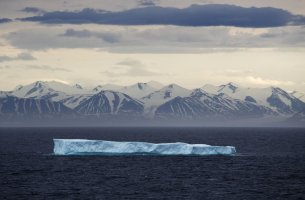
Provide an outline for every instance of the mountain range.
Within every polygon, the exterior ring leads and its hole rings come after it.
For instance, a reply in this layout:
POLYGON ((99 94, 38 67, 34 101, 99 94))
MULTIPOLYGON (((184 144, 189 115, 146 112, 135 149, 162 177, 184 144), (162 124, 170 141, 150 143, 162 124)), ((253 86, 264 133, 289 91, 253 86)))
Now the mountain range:
POLYGON ((287 121, 295 121, 304 122, 305 110, 305 95, 300 92, 288 92, 278 87, 256 88, 241 87, 233 83, 224 84, 219 86, 210 85, 208 84, 198 88, 192 89, 187 89, 176 84, 163 85, 157 82, 152 81, 145 83, 138 83, 128 86, 122 86, 110 84, 100 85, 93 88, 84 88, 78 84, 72 86, 64 83, 52 81, 48 82, 44 81, 38 81, 28 85, 22 86, 17 86, 13 91, 0 91, 0 120, 5 121, 19 119, 61 119, 65 118, 72 119, 80 119, 95 118, 100 120, 118 118, 153 120, 195 120, 199 121, 216 120, 263 119, 279 119, 287 121))

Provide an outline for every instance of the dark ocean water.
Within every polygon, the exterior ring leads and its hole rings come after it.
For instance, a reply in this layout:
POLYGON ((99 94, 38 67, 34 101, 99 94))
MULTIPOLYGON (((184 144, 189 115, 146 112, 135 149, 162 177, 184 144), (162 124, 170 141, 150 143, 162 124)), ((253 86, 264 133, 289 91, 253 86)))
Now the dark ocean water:
POLYGON ((305 199, 305 129, 281 128, 0 128, 0 199, 256 199, 305 199), (121 141, 172 142, 203 143, 213 145, 234 145, 237 149, 239 155, 233 156, 79 156, 66 157, 52 155, 53 145, 52 138, 75 138, 98 139, 121 141))

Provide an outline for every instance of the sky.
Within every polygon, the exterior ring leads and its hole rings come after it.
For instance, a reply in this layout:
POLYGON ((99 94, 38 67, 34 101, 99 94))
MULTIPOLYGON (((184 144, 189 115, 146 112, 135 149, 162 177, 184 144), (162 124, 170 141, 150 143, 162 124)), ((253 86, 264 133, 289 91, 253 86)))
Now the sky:
POLYGON ((187 1, 167 0, 72 0, 54 0, 50 1, 36 0, 0 0, 0 90, 12 90, 18 85, 24 85, 39 80, 49 81, 53 80, 71 84, 77 83, 87 87, 106 84, 128 85, 138 82, 158 81, 164 84, 176 83, 188 88, 197 88, 207 84, 221 85, 225 83, 232 82, 244 87, 263 87, 276 86, 290 91, 294 90, 305 92, 305 0, 270 0, 266 1, 248 0, 191 0, 187 1))

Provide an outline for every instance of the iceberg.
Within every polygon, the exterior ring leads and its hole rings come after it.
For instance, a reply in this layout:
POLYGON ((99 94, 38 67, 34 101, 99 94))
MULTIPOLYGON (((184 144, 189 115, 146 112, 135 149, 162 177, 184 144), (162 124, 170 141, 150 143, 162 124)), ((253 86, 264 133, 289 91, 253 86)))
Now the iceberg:
POLYGON ((190 144, 178 142, 176 143, 157 143, 159 144, 144 142, 126 142, 110 141, 98 140, 76 139, 53 139, 54 143, 54 154, 57 155, 134 155, 132 154, 139 155, 231 155, 236 153, 235 147, 231 146, 214 146, 203 144, 190 144))

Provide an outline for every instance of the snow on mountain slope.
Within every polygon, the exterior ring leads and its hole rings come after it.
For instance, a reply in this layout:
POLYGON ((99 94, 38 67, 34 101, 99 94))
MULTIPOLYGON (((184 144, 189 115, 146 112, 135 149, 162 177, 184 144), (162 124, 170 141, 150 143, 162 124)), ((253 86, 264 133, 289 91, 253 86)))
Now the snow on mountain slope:
POLYGON ((147 83, 138 83, 128 86, 126 86, 120 89, 119 92, 121 92, 130 96, 134 98, 140 99, 141 98, 148 95, 149 94, 159 89, 159 88, 156 82, 151 83, 153 84, 147 83), (154 87, 155 86, 157 87, 154 87))
POLYGON ((0 91, 0 98, 4 98, 11 95, 10 94, 9 92, 8 92, 0 91))
POLYGON ((57 91, 49 86, 47 82, 37 81, 37 82, 24 86, 17 88, 13 91, 10 93, 14 96, 21 98, 37 98, 50 99, 58 97, 66 96, 67 95, 63 92, 57 91))
MULTIPOLYGON (((13 91, 8 94, 22 98, 29 98, 46 99, 51 100, 57 102, 61 102, 68 107, 73 109, 83 102, 90 98, 94 94, 98 93, 98 92, 107 90, 118 91, 122 89, 123 87, 117 85, 109 84, 101 86, 98 86, 92 90, 87 90, 83 89, 80 85, 76 84, 77 85, 72 86, 58 82, 53 81, 49 82, 41 81, 36 82, 25 86, 19 86, 13 91)), ((134 98, 141 97, 156 90, 149 85, 145 84, 139 84, 138 91, 136 87, 124 87, 124 88, 124 92, 133 95, 134 98)), ((7 93, 2 92, 0 95, 3 96, 7 93)), ((154 84, 152 85, 157 85, 156 81, 154 84)), ((138 84, 134 85, 138 87, 138 84)))
POLYGON ((25 86, 18 86, 15 90, 7 92, 6 91, 0 92, 0 98, 5 99, 11 99, 11 97, 50 101, 53 103, 58 103, 70 109, 74 109, 81 114, 88 115, 94 115, 109 114, 113 115, 122 114, 126 114, 137 115, 144 114, 144 117, 154 117, 155 113, 158 115, 166 115, 166 112, 174 117, 197 117, 213 115, 235 116, 238 115, 242 116, 247 115, 260 116, 277 113, 284 117, 290 117, 295 114, 305 112, 305 103, 297 98, 304 98, 304 94, 295 92, 289 93, 279 88, 274 87, 262 88, 244 88, 232 83, 218 86, 206 85, 200 89, 190 90, 175 84, 171 84, 158 90, 161 84, 153 81, 146 83, 139 83, 126 87, 108 84, 102 86, 98 86, 92 90, 88 90, 83 88, 77 84, 73 86, 54 81, 48 82, 38 81, 25 86))
POLYGON ((79 84, 72 86, 63 83, 52 81, 48 82, 42 81, 37 81, 37 82, 24 86, 20 86, 15 89, 15 90, 10 92, 9 94, 20 98, 30 98, 50 100, 56 102, 61 102, 68 107, 73 109, 74 108, 80 103, 85 100, 92 96, 92 94, 88 94, 93 91, 84 90, 79 84))
POLYGON ((15 96, 22 98, 43 98, 58 97, 60 100, 61 96, 63 96, 77 94, 83 94, 88 93, 88 91, 83 89, 79 86, 74 87, 69 85, 58 82, 52 81, 48 82, 44 81, 38 81, 31 84, 17 88, 13 91, 12 90, 12 95, 15 96))
POLYGON ((72 109, 73 109, 79 105, 83 102, 90 98, 90 97, 94 95, 92 94, 78 94, 74 95, 68 95, 64 98, 58 99, 58 102, 61 102, 66 106, 72 109))
POLYGON ((166 86, 161 89, 150 94, 140 99, 143 101, 145 106, 145 113, 148 113, 152 115, 157 107, 174 98, 179 96, 180 97, 185 97, 191 94, 193 92, 176 84, 171 84, 167 86, 166 86))
POLYGON ((158 90, 162 89, 164 86, 164 85, 156 81, 151 81, 147 82, 148 85, 158 90))
POLYGON ((239 86, 234 83, 230 82, 230 83, 224 85, 216 86, 208 84, 202 87, 203 90, 209 93, 215 94, 224 93, 235 93, 236 91, 239 87, 239 86))
POLYGON ((75 88, 79 91, 82 91, 83 89, 83 87, 81 85, 77 84, 73 85, 73 88, 75 88))
POLYGON ((144 106, 143 105, 139 100, 134 99, 131 97, 125 94, 119 92, 109 91, 103 91, 94 95, 88 99, 83 102, 75 108, 76 111, 82 114, 89 115, 96 115, 107 114, 118 115, 120 114, 139 115, 143 113, 144 106))
POLYGON ((290 94, 304 102, 305 102, 305 93, 300 92, 296 91, 291 92, 290 94))
POLYGON ((271 106, 277 109, 280 113, 287 114, 293 114, 297 112, 304 112, 305 110, 305 103, 300 100, 297 98, 289 94, 285 91, 279 88, 272 88, 272 94, 267 100, 270 105, 271 106))
POLYGON ((206 92, 201 89, 195 89, 190 96, 182 98, 183 97, 177 97, 167 102, 160 106, 156 109, 155 116, 158 118, 170 117, 171 118, 188 118, 190 119, 207 117, 211 116, 226 117, 245 117, 243 116, 260 117, 266 115, 276 115, 276 113, 267 107, 256 104, 256 103, 234 99, 222 93, 220 94, 210 94, 206 92))
POLYGON ((218 94, 218 90, 220 89, 220 86, 210 85, 212 84, 207 84, 205 85, 201 88, 201 89, 208 93, 214 94, 218 94))
POLYGON ((108 91, 106 90, 113 91, 118 91, 123 88, 123 86, 111 84, 106 84, 104 85, 99 85, 92 89, 94 90, 91 90, 95 93, 96 93, 103 91, 108 91))
POLYGON ((207 85, 202 87, 203 90, 209 93, 215 94, 219 94, 223 93, 233 98, 257 103, 257 104, 269 107, 283 114, 292 114, 293 112, 297 112, 305 106, 300 100, 293 96, 289 94, 285 91, 279 88, 274 87, 262 88, 243 88, 236 85, 232 83, 227 83, 229 84, 219 86, 215 86, 207 85))
POLYGON ((54 102, 42 99, 24 98, 20 98, 12 96, 8 96, 4 98, 0 98, 0 115, 5 117, 30 116, 46 116, 59 115, 72 114, 75 112, 70 109, 62 104, 63 103, 54 102))

